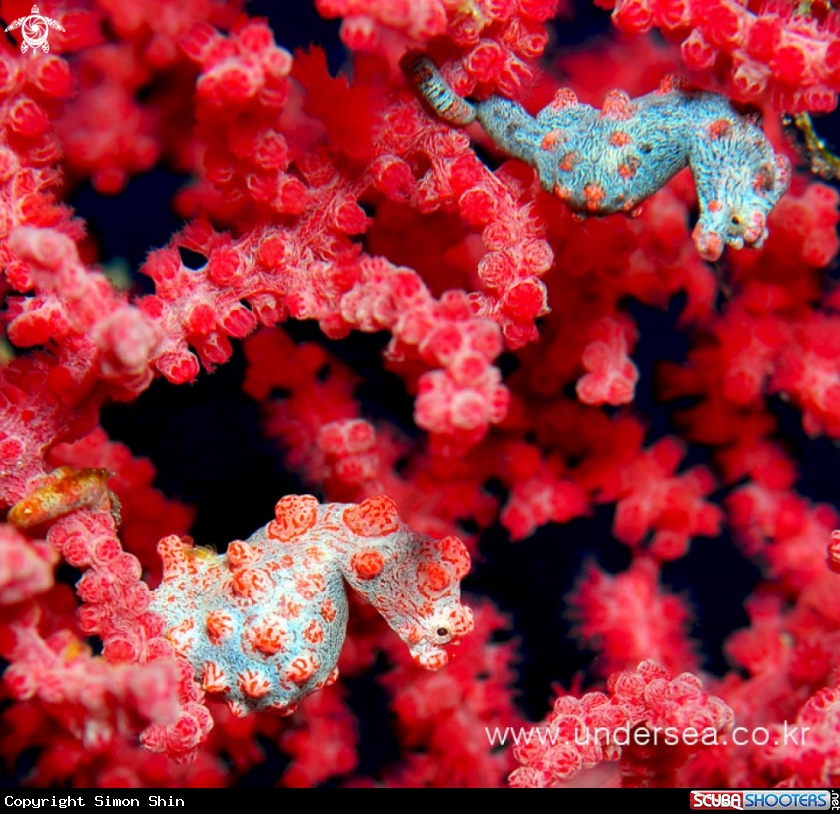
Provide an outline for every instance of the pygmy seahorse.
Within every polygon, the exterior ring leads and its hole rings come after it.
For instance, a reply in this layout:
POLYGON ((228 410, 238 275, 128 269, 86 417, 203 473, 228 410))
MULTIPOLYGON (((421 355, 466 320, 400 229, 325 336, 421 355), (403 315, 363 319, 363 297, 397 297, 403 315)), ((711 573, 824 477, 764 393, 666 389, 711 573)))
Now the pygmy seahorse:
POLYGON ((244 541, 233 541, 224 555, 194 546, 191 540, 171 535, 157 546, 164 565, 163 583, 153 592, 152 610, 165 617, 167 638, 176 650, 192 664, 206 692, 225 700, 236 716, 257 710, 290 715, 299 699, 337 680, 337 659, 344 640, 348 609, 345 582, 369 600, 408 646, 417 665, 436 671, 450 659, 444 646, 456 644, 474 628, 472 610, 460 604, 460 582, 470 569, 470 557, 462 541, 455 536, 436 540, 410 530, 399 518, 393 500, 382 495, 357 504, 320 504, 314 496, 285 496, 276 506, 274 520, 244 541))
POLYGON ((634 213, 641 203, 688 165, 696 183, 700 212, 692 237, 703 259, 718 260, 726 244, 739 249, 749 245, 759 248, 767 236, 767 217, 790 184, 789 159, 775 152, 762 131, 758 114, 742 115, 723 95, 689 88, 673 77, 665 78, 657 91, 633 100, 622 90, 610 91, 601 110, 579 103, 572 89, 558 89, 553 101, 532 118, 520 104, 496 95, 473 103, 458 96, 427 57, 409 53, 402 62, 404 70, 431 108, 444 120, 462 127, 477 119, 496 146, 536 169, 542 186, 581 215, 603 216, 621 212, 634 213))

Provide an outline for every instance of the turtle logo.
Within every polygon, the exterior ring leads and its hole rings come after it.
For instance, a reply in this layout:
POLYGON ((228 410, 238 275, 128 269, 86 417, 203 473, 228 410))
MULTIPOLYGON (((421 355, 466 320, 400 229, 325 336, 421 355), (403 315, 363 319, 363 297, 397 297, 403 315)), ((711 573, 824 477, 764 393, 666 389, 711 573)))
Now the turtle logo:
POLYGON ((55 20, 41 15, 37 5, 33 5, 30 15, 16 19, 4 30, 7 32, 22 27, 22 32, 23 41, 20 47, 21 53, 26 53, 29 47, 35 50, 41 47, 44 53, 49 53, 49 44, 47 40, 49 27, 64 32, 62 25, 55 20))

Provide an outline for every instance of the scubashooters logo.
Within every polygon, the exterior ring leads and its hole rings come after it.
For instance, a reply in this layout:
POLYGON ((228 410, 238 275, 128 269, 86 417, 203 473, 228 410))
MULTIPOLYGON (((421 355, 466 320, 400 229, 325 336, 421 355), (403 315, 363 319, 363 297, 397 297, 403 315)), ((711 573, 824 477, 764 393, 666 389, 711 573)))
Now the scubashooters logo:
POLYGON ((694 810, 790 810, 801 811, 817 809, 827 809, 836 810, 840 805, 837 792, 830 790, 809 789, 802 790, 774 789, 772 790, 747 790, 731 791, 697 790, 691 791, 690 808, 694 810))
POLYGON ((16 19, 4 30, 8 32, 23 27, 21 32, 23 39, 20 47, 21 53, 25 54, 30 47, 34 50, 41 48, 45 54, 49 52, 48 34, 50 28, 64 32, 62 25, 55 20, 41 15, 37 5, 33 5, 30 15, 16 19))

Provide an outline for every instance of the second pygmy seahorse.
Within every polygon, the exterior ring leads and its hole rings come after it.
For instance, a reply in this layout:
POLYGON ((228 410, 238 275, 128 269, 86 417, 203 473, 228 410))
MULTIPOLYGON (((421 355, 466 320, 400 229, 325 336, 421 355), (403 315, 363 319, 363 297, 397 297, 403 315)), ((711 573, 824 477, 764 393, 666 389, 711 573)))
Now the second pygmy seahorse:
POLYGON ((463 127, 477 120, 497 147, 536 169, 542 186, 581 215, 603 216, 621 212, 631 213, 684 167, 692 168, 701 212, 692 236, 700 254, 707 260, 718 260, 726 244, 739 249, 747 245, 760 247, 767 236, 767 217, 790 184, 790 164, 786 157, 775 153, 761 128, 758 116, 740 114, 727 99, 719 94, 687 88, 673 78, 666 78, 657 91, 633 100, 622 90, 610 91, 601 110, 579 103, 572 89, 558 89, 553 101, 533 118, 520 104, 496 95, 473 103, 456 94, 433 63, 424 55, 410 54, 403 59, 403 69, 430 107, 444 120, 463 127))
POLYGON ((284 496, 275 507, 275 519, 246 540, 232 542, 223 556, 195 546, 191 540, 167 536, 157 546, 163 560, 163 582, 153 593, 151 609, 164 619, 167 641, 192 664, 205 691, 226 702, 235 716, 260 711, 289 715, 302 698, 337 680, 336 665, 345 636, 348 613, 347 585, 368 600, 406 643, 417 666, 436 671, 449 661, 448 645, 457 645, 474 627, 472 610, 460 603, 460 583, 470 569, 470 557, 461 539, 452 536, 436 540, 413 531, 399 519, 394 502, 386 496, 371 497, 358 504, 320 504, 314 496, 284 496))

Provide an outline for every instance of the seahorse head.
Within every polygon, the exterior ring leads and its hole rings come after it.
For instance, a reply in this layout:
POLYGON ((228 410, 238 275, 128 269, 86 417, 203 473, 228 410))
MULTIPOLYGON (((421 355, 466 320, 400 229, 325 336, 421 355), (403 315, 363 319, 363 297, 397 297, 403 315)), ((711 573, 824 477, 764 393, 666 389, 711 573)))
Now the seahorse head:
POLYGON ((740 250, 746 245, 760 248, 767 235, 767 220, 773 208, 789 187, 791 173, 789 161, 785 156, 776 154, 761 129, 758 115, 737 115, 725 100, 717 102, 721 109, 721 116, 698 124, 699 136, 690 161, 697 187, 700 209, 700 217, 692 235, 702 257, 709 260, 718 260, 726 244, 740 250))
POLYGON ((445 646, 456 644, 474 628, 472 610, 460 603, 460 582, 469 571, 470 557, 462 541, 453 535, 437 541, 413 531, 400 521, 393 500, 381 495, 346 508, 343 513, 344 523, 354 536, 353 547, 341 558, 341 569, 348 583, 371 602, 407 645, 415 662, 426 669, 437 670, 450 660, 445 646))

